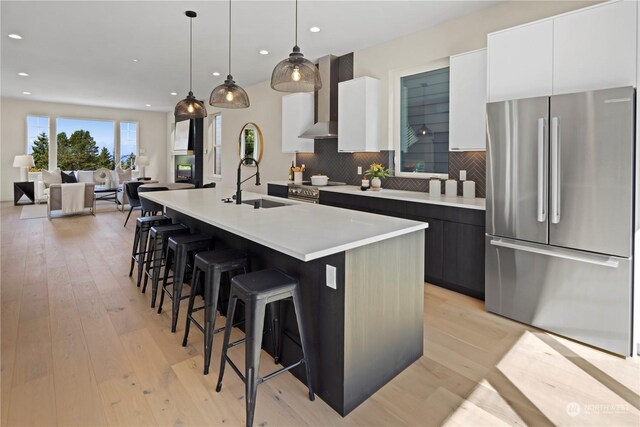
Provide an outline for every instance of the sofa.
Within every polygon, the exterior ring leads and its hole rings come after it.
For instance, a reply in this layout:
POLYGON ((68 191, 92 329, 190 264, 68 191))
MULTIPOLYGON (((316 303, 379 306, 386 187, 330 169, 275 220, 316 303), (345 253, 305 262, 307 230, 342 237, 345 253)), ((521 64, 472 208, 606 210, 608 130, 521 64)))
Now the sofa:
MULTIPOLYGON (((53 174, 60 170, 53 171, 44 171, 37 174, 30 174, 34 181, 35 199, 37 203, 46 203, 49 195, 49 190, 47 186, 47 172, 49 175, 49 181, 53 175, 55 177, 52 183, 51 181, 48 185, 62 183, 62 179, 57 180, 57 177, 61 175, 53 174)), ((111 171, 112 176, 111 181, 116 187, 122 188, 122 183, 131 180, 138 172, 128 170, 126 171, 111 171)), ((81 182, 94 184, 98 185, 94 181, 94 171, 69 171, 71 172, 64 172, 69 175, 73 174, 77 182, 81 182)))
MULTIPOLYGON (((55 183, 50 185, 48 189, 47 214, 48 219, 51 219, 51 211, 63 210, 63 196, 62 187, 70 184, 59 184, 55 183)), ((73 213, 80 213, 88 209, 93 216, 95 213, 95 183, 84 183, 84 200, 81 210, 73 213)))

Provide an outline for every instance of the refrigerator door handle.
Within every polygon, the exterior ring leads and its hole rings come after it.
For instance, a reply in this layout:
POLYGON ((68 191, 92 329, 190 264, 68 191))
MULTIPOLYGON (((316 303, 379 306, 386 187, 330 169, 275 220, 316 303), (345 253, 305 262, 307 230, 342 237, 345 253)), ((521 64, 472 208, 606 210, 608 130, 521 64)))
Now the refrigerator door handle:
POLYGON ((537 176, 537 221, 542 223, 546 221, 546 172, 545 145, 545 135, 544 131, 545 127, 545 118, 538 118, 538 153, 537 176))
POLYGON ((559 121, 558 117, 552 117, 551 122, 551 204, 551 223, 556 224, 560 223, 560 162, 559 121))
POLYGON ((619 268, 619 261, 612 257, 594 254, 579 254, 574 251, 559 248, 555 249, 549 249, 541 247, 537 245, 511 241, 500 238, 492 238, 490 244, 494 246, 501 247, 533 253, 547 256, 560 258, 608 267, 615 268, 619 268))

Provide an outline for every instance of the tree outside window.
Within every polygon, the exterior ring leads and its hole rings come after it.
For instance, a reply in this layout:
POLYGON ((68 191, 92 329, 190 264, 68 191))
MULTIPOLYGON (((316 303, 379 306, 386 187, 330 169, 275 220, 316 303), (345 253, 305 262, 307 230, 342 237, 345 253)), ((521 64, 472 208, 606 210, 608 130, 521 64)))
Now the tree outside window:
POLYGON ((58 119, 56 123, 59 131, 57 135, 57 165, 62 170, 95 170, 100 168, 115 169, 115 164, 114 154, 115 150, 114 132, 115 122, 107 121, 72 119, 58 119))

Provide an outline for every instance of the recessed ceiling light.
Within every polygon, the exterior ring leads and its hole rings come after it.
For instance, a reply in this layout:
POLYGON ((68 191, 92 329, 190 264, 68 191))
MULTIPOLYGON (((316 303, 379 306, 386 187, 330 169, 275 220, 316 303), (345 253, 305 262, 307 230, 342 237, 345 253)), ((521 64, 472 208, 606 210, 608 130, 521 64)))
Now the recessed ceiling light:
POLYGON ((25 91, 21 92, 25 95, 31 95, 31 92, 25 91))
POLYGON ((261 50, 258 52, 262 55, 267 55, 270 53, 266 50, 261 50))
POLYGON ((171 92, 170 95, 175 96, 178 94, 175 92, 171 92))
POLYGON ((151 107, 151 104, 145 104, 146 107, 151 107))
POLYGON ((133 62, 139 62, 138 59, 133 59, 133 62))
POLYGON ((23 77, 29 76, 29 74, 24 72, 19 72, 18 75, 21 76, 25 76, 23 77))
POLYGON ((212 72, 213 76, 220 76, 220 73, 218 72, 213 72, 213 74, 212 72))
POLYGON ((320 28, 316 26, 314 26, 309 28, 309 31, 315 33, 320 32, 320 28))
POLYGON ((10 37, 10 38, 19 40, 23 37, 17 34, 9 34, 8 37, 10 37))

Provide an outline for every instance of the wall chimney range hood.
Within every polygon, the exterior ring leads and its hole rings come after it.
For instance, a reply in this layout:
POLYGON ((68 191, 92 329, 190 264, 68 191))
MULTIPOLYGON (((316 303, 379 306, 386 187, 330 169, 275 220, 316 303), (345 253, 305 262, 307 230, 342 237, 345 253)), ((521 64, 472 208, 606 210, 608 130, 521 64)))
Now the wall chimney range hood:
POLYGON ((338 99, 338 58, 333 55, 328 55, 318 59, 318 66, 322 84, 322 88, 316 92, 316 110, 317 122, 299 136, 300 138, 319 139, 334 139, 338 137, 338 125, 337 121, 338 115, 337 109, 338 99))

